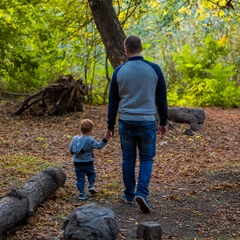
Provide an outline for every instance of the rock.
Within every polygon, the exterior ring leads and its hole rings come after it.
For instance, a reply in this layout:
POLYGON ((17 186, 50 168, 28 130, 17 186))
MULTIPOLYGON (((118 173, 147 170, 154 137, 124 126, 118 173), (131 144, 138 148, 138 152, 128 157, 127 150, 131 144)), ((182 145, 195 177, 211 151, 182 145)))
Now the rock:
POLYGON ((168 144, 167 143, 166 141, 161 141, 160 144, 160 146, 164 146, 168 144))
POLYGON ((196 123, 191 123, 190 125, 190 129, 193 131, 200 131, 201 129, 200 125, 196 123))
POLYGON ((96 204, 89 204, 79 207, 77 207, 72 214, 69 215, 65 220, 63 224, 64 234, 64 239, 67 240, 116 240, 119 230, 117 222, 115 218, 115 213, 110 209, 103 207, 99 206, 96 204))
POLYGON ((169 120, 180 123, 194 123, 203 124, 205 119, 205 114, 203 110, 198 108, 186 108, 176 107, 173 107, 169 108, 169 120))
POLYGON ((184 132, 185 135, 192 136, 194 135, 191 129, 186 129, 184 132))
POLYGON ((139 225, 137 231, 137 237, 141 239, 148 240, 160 240, 162 236, 162 229, 160 225, 160 224, 153 222, 144 222, 140 224, 139 225))

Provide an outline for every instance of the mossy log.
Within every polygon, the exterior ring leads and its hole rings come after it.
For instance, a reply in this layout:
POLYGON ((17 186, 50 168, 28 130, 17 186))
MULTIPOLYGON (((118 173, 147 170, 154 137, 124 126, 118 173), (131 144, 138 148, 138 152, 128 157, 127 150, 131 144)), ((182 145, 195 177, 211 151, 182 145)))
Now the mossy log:
POLYGON ((57 167, 51 167, 39 172, 32 178, 26 182, 20 187, 13 190, 0 198, 0 240, 2 234, 4 232, 25 219, 29 216, 33 215, 38 205, 52 195, 57 189, 65 184, 66 179, 66 175, 61 168, 57 167))

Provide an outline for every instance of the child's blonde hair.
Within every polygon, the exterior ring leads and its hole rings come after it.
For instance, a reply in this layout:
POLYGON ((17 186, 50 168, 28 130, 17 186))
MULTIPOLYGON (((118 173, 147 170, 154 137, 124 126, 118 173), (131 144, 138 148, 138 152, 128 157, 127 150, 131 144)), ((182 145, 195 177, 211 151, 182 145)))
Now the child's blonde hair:
POLYGON ((89 119, 85 119, 83 120, 82 120, 80 124, 81 124, 81 131, 83 134, 87 134, 91 132, 94 126, 94 123, 89 119))

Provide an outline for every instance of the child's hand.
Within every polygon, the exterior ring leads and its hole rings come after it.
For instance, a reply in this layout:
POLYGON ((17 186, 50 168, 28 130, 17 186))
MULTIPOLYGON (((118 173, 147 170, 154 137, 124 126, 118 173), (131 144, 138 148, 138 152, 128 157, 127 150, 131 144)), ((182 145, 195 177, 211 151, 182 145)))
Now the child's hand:
POLYGON ((108 140, 110 139, 110 138, 109 134, 105 133, 104 138, 108 140))
POLYGON ((112 130, 106 130, 105 137, 106 135, 106 139, 109 139, 114 136, 114 129, 112 130))

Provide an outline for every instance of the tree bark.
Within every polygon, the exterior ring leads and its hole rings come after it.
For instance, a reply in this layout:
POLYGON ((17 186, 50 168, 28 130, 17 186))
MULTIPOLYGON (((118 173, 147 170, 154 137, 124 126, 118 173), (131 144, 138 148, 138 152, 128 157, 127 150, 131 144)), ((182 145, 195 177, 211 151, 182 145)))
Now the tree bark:
POLYGON ((31 179, 24 184, 19 188, 13 190, 9 193, 5 195, 0 198, 0 240, 2 234, 7 230, 23 220, 29 216, 33 215, 38 205, 53 194, 57 189, 65 184, 66 179, 66 175, 61 168, 57 167, 51 167, 39 172, 31 179))
POLYGON ((126 37, 116 14, 112 5, 111 0, 88 0, 91 9, 96 25, 106 49, 108 59, 109 59, 113 68, 115 68, 126 60, 125 52, 123 45, 124 40, 126 37))

